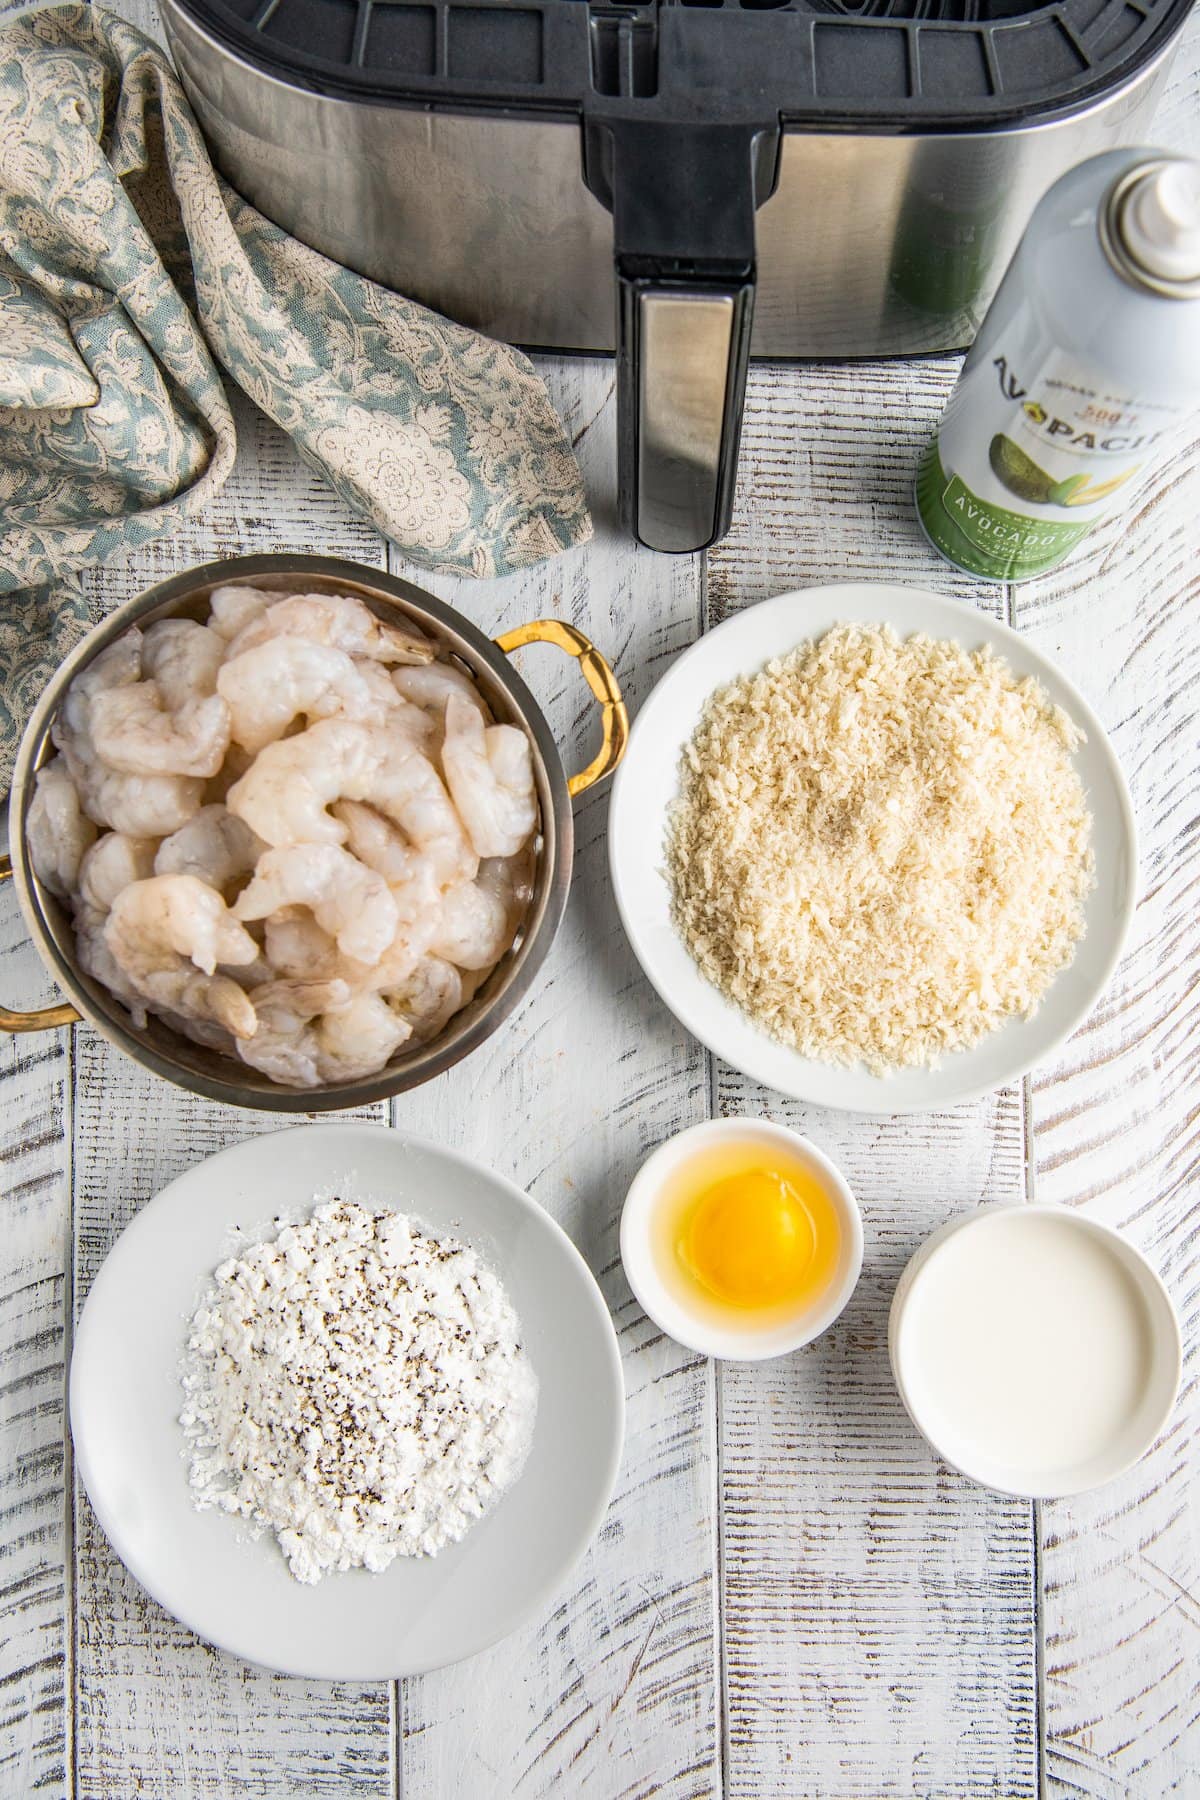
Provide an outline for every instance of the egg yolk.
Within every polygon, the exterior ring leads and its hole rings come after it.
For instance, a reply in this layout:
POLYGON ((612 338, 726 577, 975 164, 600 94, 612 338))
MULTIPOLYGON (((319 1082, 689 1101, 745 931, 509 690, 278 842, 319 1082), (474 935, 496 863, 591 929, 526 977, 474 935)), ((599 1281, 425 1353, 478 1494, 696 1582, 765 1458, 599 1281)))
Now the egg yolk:
POLYGON ((692 1277, 718 1299, 737 1306, 774 1305, 795 1295, 812 1263, 816 1247, 816 1233, 812 1217, 792 1185, 774 1170, 760 1169, 733 1175, 715 1183, 699 1196, 677 1244, 679 1258, 692 1277))
POLYGON ((738 1326, 770 1329, 816 1305, 836 1280, 842 1252, 842 1232, 837 1206, 820 1173, 799 1156, 765 1151, 761 1140, 749 1139, 710 1147, 678 1168, 661 1195, 652 1231, 655 1259, 665 1284, 691 1313, 716 1325, 736 1319, 738 1326))

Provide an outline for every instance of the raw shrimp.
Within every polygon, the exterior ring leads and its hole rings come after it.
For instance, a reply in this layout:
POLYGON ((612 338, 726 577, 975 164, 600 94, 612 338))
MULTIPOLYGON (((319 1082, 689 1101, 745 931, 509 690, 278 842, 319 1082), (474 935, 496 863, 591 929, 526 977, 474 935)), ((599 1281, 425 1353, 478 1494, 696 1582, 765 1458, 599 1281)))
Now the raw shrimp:
POLYGON ((83 812, 79 793, 65 759, 60 755, 38 770, 35 793, 26 817, 26 839, 35 872, 46 888, 60 897, 68 897, 76 888, 82 861, 97 837, 96 825, 83 812))
POLYGON ((276 636, 293 636, 382 663, 428 664, 433 659, 433 650, 427 639, 413 628, 383 622, 360 600, 349 595, 299 594, 272 601, 260 615, 249 622, 232 641, 229 652, 230 660, 276 636))
POLYGON ((237 1044, 237 1053, 242 1060, 271 1079, 292 1087, 314 1087, 320 1084, 317 1035, 311 1024, 312 1020, 351 1004, 351 988, 341 980, 309 982, 284 980, 271 982, 252 990, 248 998, 259 1024, 252 1039, 237 1044))
POLYGON ((225 701, 217 694, 199 699, 188 699, 176 708, 169 707, 157 681, 148 680, 95 695, 90 708, 90 733, 97 757, 110 768, 126 774, 150 773, 207 778, 218 773, 230 742, 230 713, 225 701))
POLYGON ((147 1015, 145 999, 126 977, 109 950, 104 933, 108 913, 98 909, 81 900, 77 900, 73 910, 76 959, 82 971, 129 1009, 134 1026, 139 1030, 145 1027, 147 1015))
POLYGON ((452 963, 460 970, 490 971, 511 946, 531 892, 527 880, 514 877, 515 858, 482 860, 476 881, 451 888, 443 897, 437 929, 430 939, 429 952, 452 963))
POLYGON ((397 825, 373 808, 357 801, 341 800, 332 807, 333 814, 347 829, 347 847, 362 863, 381 874, 388 883, 396 900, 399 918, 410 923, 438 905, 441 889, 433 863, 413 847, 397 825))
POLYGON ((360 797, 379 761, 379 745, 368 729, 345 720, 325 720, 294 736, 265 746, 242 778, 229 791, 226 804, 269 844, 276 846, 299 844, 342 844, 347 836, 345 827, 329 817, 326 808, 344 793, 360 797))
POLYGON ((213 630, 192 620, 184 618, 162 620, 149 626, 143 634, 142 663, 143 678, 157 682, 167 709, 176 710, 188 701, 210 697, 217 691, 217 675, 227 648, 225 640, 213 630))
POLYGON ((154 872, 158 874, 186 874, 195 876, 228 897, 228 890, 244 877, 251 875, 265 846, 248 825, 220 803, 203 806, 185 825, 162 841, 154 862, 154 872))
POLYGON ((199 809, 204 784, 196 777, 168 774, 123 773, 107 767, 100 758, 92 737, 92 713, 95 702, 108 692, 129 690, 141 677, 142 633, 133 626, 89 664, 70 684, 52 729, 53 740, 64 756, 87 814, 98 823, 133 836, 162 836, 177 829, 199 809))
POLYGON ((388 671, 380 665, 354 658, 356 667, 363 676, 379 709, 380 717, 393 741, 401 739, 428 755, 432 755, 441 735, 439 724, 431 714, 402 697, 391 684, 388 671))
POLYGON ((344 797, 366 800, 398 824, 432 868, 440 886, 473 879, 479 860, 464 829, 464 824, 433 763, 422 753, 401 748, 393 750, 377 770, 368 791, 344 797))
MULTIPOLYGON (((142 1031, 147 1025, 148 1011, 145 998, 128 980, 110 952, 104 936, 107 911, 98 909, 81 898, 76 903, 74 912, 76 957, 81 969, 129 1010, 134 1027, 142 1031)), ((234 1040, 228 1031, 209 1020, 187 1017, 161 1005, 150 1009, 173 1030, 197 1042, 232 1055, 234 1040)), ((148 840, 126 840, 134 843, 148 840)))
POLYGON ((452 888, 444 895, 438 926, 430 941, 430 953, 452 963, 459 969, 479 969, 493 967, 512 941, 506 930, 506 913, 502 902, 477 884, 469 883, 452 888))
POLYGON ((117 772, 96 764, 84 771, 80 786, 87 812, 99 823, 132 836, 162 837, 180 828, 200 807, 204 789, 204 782, 197 778, 162 774, 142 776, 117 772))
POLYGON ((225 584, 213 590, 209 598, 210 616, 207 627, 215 633, 228 645, 250 624, 262 616, 272 599, 272 594, 248 585, 225 584))
POLYGON ((73 678, 64 697, 54 728, 56 744, 60 729, 67 738, 84 740, 83 753, 88 754, 88 722, 91 703, 98 694, 137 683, 141 678, 142 632, 134 625, 102 651, 73 678))
POLYGON ((134 882, 144 880, 154 873, 157 842, 154 838, 131 836, 114 830, 101 837, 85 855, 79 868, 78 893, 81 903, 102 915, 107 913, 119 893, 134 882))
POLYGON ((222 975, 236 982, 239 987, 246 991, 270 982, 276 978, 276 972, 260 947, 258 955, 253 963, 246 965, 221 965, 218 972, 222 975))
POLYGON ((252 1037, 256 1028, 255 1009, 240 986, 229 977, 215 973, 218 964, 249 965, 259 956, 259 946, 233 915, 215 889, 189 875, 158 875, 131 884, 116 895, 103 931, 104 941, 120 971, 146 1000, 185 1016, 210 1019, 240 1038, 252 1037))
POLYGON ((272 915, 266 921, 265 958, 279 976, 290 979, 311 980, 343 979, 356 989, 372 992, 390 992, 405 983, 426 953, 428 939, 437 924, 438 914, 435 910, 420 927, 401 924, 379 961, 369 966, 341 953, 333 937, 319 926, 307 910, 296 906, 272 915))
POLYGON ((73 906, 80 969, 127 1006, 139 1028, 152 1011, 173 1030, 296 1088, 359 1079, 382 1069, 402 1045, 433 1039, 468 1001, 512 943, 529 904, 531 856, 516 857, 538 822, 529 746, 522 732, 496 725, 473 679, 404 621, 383 619, 352 595, 279 594, 228 584, 213 591, 207 624, 180 617, 126 632, 72 682, 53 728, 61 759, 30 813, 30 850, 52 869, 73 906), (48 819, 51 799, 76 813, 48 819), (54 827, 64 841, 37 852, 54 827), (111 828, 96 841, 94 823, 111 828))
POLYGON ((214 1050, 231 1057, 235 1054, 237 1040, 224 1028, 207 1019, 190 1018, 173 1012, 166 1007, 155 1007, 154 1012, 171 1030, 206 1048, 214 1050))
POLYGON ((266 850, 260 858, 254 878, 235 903, 234 912, 241 921, 266 918, 283 907, 308 906, 320 927, 334 937, 343 954, 367 965, 377 963, 395 936, 398 919, 395 901, 384 879, 337 845, 302 844, 266 850))
POLYGON ((391 676, 392 671, 386 666, 362 656, 352 656, 351 661, 366 685, 377 713, 381 717, 400 708, 403 703, 392 683, 391 676))
POLYGON ((264 953, 267 961, 278 976, 289 979, 312 980, 329 980, 337 976, 341 959, 334 939, 320 927, 306 908, 288 906, 266 918, 264 953))
POLYGON ((145 974, 171 966, 171 960, 187 959, 199 971, 211 977, 219 964, 238 966, 253 964, 260 951, 256 941, 210 886, 187 874, 154 875, 127 886, 114 897, 110 911, 109 944, 120 966, 139 984, 145 974))
POLYGON ((354 995, 345 1009, 326 1012, 316 1029, 318 1075, 323 1082, 354 1080, 374 1074, 385 1066, 396 1049, 412 1036, 412 1026, 395 1011, 377 993, 363 992, 354 995))
POLYGON ((226 641, 192 619, 161 619, 142 634, 142 680, 100 689, 91 697, 88 726, 96 754, 103 763, 126 774, 174 774, 178 776, 211 776, 217 772, 228 748, 228 710, 216 696, 216 677, 226 641))
POLYGON ((442 749, 442 765, 454 804, 468 832, 472 846, 481 858, 507 857, 519 851, 529 839, 537 823, 538 811, 529 741, 522 730, 505 724, 485 727, 480 713, 457 695, 451 695, 446 708, 446 734, 442 749))
POLYGON ((444 716, 447 702, 452 695, 457 695, 471 703, 488 724, 492 718, 479 689, 469 674, 448 662, 437 660, 423 667, 398 668, 391 671, 391 679, 398 694, 440 721, 444 716))
POLYGON ((157 839, 110 832, 98 840, 81 861, 77 894, 73 902, 76 954, 80 967, 128 1007, 137 1029, 146 1026, 146 1010, 143 997, 124 974, 109 949, 104 934, 108 914, 117 896, 134 882, 146 879, 152 872, 157 839))
MULTIPOLYGON (((297 717, 305 716, 310 722, 343 713, 365 722, 379 722, 385 713, 353 659, 342 651, 295 637, 277 637, 230 658, 219 671, 217 688, 229 708, 233 739, 251 753, 282 737, 297 717)), ((384 676, 393 704, 399 700, 384 676)))
POLYGON ((360 861, 380 874, 391 884, 405 881, 410 877, 415 854, 407 839, 395 823, 370 806, 355 800, 338 800, 331 809, 334 817, 346 827, 346 846, 360 861))
POLYGON ((336 799, 367 801, 401 827, 414 847, 430 860, 440 886, 474 878, 478 862, 433 763, 401 740, 394 742, 387 731, 333 718, 265 747, 245 776, 229 792, 227 804, 267 842, 277 846, 301 844, 343 844, 348 836, 348 827, 325 811, 336 799))
POLYGON ((388 947, 375 965, 365 969, 360 965, 344 963, 338 971, 354 984, 370 991, 390 994, 409 980, 427 953, 429 941, 438 924, 438 911, 430 910, 422 921, 401 924, 388 947))
POLYGON ((411 1025, 414 1043, 424 1043, 437 1036, 464 1003, 464 984, 459 971, 442 958, 426 957, 420 961, 406 979, 388 992, 388 996, 411 1025))

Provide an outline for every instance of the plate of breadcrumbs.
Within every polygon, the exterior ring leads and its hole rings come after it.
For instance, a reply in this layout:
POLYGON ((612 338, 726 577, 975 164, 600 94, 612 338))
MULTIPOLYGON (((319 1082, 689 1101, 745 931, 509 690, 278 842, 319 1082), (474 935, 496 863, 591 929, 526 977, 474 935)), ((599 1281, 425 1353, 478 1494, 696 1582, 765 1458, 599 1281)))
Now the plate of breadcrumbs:
POLYGON ((879 1114, 940 1107, 1005 1085, 1051 1054, 1086 1018, 1115 971, 1137 898, 1136 832, 1128 787, 1100 722, 1077 690, 1019 634, 959 600, 897 585, 856 584, 801 590, 752 607, 717 627, 677 660, 640 713, 613 792, 609 833, 614 890, 625 929, 643 970, 677 1018, 725 1062, 782 1093, 814 1103, 879 1114))

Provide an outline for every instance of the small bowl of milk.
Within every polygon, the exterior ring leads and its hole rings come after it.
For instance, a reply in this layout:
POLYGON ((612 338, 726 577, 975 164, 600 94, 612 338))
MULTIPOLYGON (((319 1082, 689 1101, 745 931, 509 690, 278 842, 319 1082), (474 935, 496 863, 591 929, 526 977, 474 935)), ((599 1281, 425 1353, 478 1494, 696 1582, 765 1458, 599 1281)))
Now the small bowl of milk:
POLYGON ((990 1489, 1039 1499, 1079 1493, 1113 1479, 1134 1464, 1154 1443, 1173 1411, 1183 1357, 1179 1323, 1167 1290, 1144 1256, 1118 1232, 1073 1210, 1048 1205, 996 1203, 941 1227, 914 1254, 896 1289, 889 1321, 889 1349, 896 1385, 913 1422, 947 1463, 990 1489))

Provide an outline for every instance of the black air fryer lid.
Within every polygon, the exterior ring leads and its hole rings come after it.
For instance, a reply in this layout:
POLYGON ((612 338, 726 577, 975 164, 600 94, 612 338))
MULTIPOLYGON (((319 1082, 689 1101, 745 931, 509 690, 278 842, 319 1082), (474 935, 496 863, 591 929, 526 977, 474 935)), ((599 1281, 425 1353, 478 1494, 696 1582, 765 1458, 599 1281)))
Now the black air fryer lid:
POLYGON ((327 94, 488 109, 582 114, 597 120, 631 115, 719 125, 779 119, 818 128, 981 129, 1068 114, 1131 79, 1185 21, 1191 0, 1047 0, 1029 7, 1016 0, 688 0, 589 5, 584 0, 179 0, 180 7, 220 41, 271 73, 327 94))

